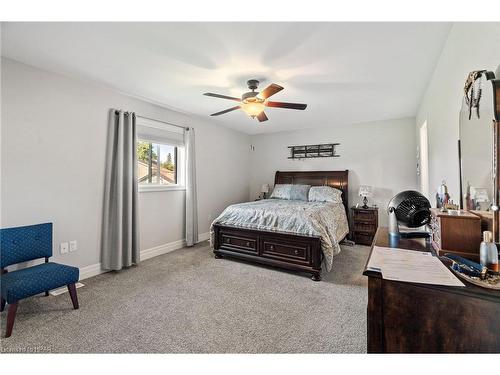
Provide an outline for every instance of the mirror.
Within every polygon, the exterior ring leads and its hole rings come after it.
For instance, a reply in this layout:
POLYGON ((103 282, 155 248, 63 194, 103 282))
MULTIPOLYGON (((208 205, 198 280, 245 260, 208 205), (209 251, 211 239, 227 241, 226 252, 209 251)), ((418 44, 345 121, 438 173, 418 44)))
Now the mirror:
MULTIPOLYGON (((498 131, 500 115, 500 80, 495 80, 495 72, 485 72, 481 78, 481 85, 476 81, 475 89, 477 98, 478 87, 481 87, 481 95, 479 103, 479 109, 474 108, 470 109, 464 97, 459 118, 459 139, 461 208, 471 211, 482 218, 482 230, 489 230, 494 233, 495 241, 499 242, 500 238, 498 228, 498 194, 499 184, 498 167, 499 135, 498 131)), ((496 73, 500 74, 500 65, 496 73)))

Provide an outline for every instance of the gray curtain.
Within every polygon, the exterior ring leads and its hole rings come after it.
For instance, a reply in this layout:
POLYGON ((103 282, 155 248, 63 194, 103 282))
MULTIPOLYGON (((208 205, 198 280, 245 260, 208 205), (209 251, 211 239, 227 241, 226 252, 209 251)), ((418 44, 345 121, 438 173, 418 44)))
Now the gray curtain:
POLYGON ((104 270, 118 270, 138 263, 140 259, 139 244, 138 213, 138 194, 136 160, 136 121, 134 113, 114 110, 110 110, 108 136, 105 183, 102 234, 101 265, 104 270))
POLYGON ((198 228, 197 205, 196 178, 195 147, 195 136, 194 129, 191 127, 185 130, 186 169, 186 216, 185 214, 186 222, 186 242, 187 246, 192 246, 198 242, 198 228))

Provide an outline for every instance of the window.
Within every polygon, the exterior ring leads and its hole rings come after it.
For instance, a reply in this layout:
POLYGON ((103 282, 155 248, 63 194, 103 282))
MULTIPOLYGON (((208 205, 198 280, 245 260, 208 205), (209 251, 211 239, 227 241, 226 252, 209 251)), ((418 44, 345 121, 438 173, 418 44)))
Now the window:
POLYGON ((183 129, 179 128, 173 129, 160 123, 149 120, 146 124, 142 120, 138 125, 138 137, 136 149, 137 159, 137 173, 138 177, 139 191, 177 190, 184 189, 184 170, 183 172, 184 160, 183 129))
POLYGON ((157 184, 178 185, 177 161, 178 147, 174 146, 138 140, 137 145, 138 173, 138 180, 139 184, 157 184))

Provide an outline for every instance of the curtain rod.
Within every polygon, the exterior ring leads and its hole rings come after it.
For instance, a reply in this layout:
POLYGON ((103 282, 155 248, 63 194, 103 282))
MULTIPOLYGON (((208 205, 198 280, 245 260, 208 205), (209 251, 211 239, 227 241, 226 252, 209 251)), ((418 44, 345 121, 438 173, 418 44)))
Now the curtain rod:
POLYGON ((145 119, 162 123, 174 126, 185 129, 185 130, 189 130, 189 127, 179 125, 175 124, 160 120, 154 119, 147 117, 136 114, 136 117, 139 117, 145 119))

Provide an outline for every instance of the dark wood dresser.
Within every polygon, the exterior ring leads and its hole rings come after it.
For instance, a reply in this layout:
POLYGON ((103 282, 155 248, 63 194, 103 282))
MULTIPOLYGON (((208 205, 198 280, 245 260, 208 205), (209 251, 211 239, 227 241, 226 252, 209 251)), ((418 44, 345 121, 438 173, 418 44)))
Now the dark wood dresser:
POLYGON ((463 257, 478 261, 479 259, 479 249, 481 241, 481 219, 479 216, 469 212, 461 210, 459 215, 453 215, 449 213, 440 211, 439 209, 433 208, 431 211, 431 221, 430 226, 432 234, 432 243, 436 251, 441 255, 448 253, 453 253, 463 257))
POLYGON ((369 246, 371 245, 376 232, 378 227, 378 208, 374 207, 363 208, 361 207, 351 207, 352 229, 352 240, 357 244, 361 244, 369 246))
MULTIPOLYGON (((478 287, 464 281, 465 287, 450 287, 384 280, 379 272, 369 271, 365 269, 364 275, 368 277, 367 338, 367 349, 369 353, 500 353, 500 292, 478 287)), ((430 242, 423 239, 401 239, 397 241, 391 241, 386 226, 378 229, 373 245, 402 248, 404 249, 435 252, 430 242)))
MULTIPOLYGON (((486 211, 472 210, 468 212, 470 212, 475 215, 479 217, 481 221, 481 232, 488 231, 494 232, 493 223, 493 212, 491 211, 486 211)), ((482 239, 482 234, 481 237, 482 239)))

